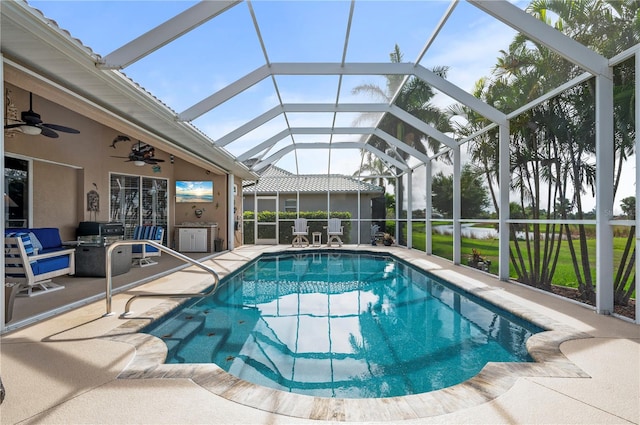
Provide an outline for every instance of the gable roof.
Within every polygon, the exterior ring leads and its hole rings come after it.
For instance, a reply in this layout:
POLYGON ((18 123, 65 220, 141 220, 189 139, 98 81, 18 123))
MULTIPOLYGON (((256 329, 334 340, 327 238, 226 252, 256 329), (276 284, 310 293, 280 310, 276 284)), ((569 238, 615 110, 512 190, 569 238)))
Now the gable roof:
POLYGON ((276 166, 269 166, 262 174, 260 178, 257 182, 243 182, 243 193, 250 194, 255 192, 260 194, 273 193, 295 193, 299 191, 301 193, 326 193, 328 189, 330 192, 351 193, 384 193, 384 189, 380 186, 368 183, 349 176, 329 174, 320 174, 296 175, 276 166))

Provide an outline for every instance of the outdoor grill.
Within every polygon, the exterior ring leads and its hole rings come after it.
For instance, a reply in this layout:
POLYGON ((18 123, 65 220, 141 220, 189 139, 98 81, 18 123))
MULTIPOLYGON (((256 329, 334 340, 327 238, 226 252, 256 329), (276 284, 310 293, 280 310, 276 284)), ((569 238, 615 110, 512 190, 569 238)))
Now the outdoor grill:
POLYGON ((85 222, 80 222, 76 232, 77 240, 83 245, 106 246, 118 240, 122 240, 124 235, 124 227, 122 223, 110 222, 103 222, 87 221, 85 222))

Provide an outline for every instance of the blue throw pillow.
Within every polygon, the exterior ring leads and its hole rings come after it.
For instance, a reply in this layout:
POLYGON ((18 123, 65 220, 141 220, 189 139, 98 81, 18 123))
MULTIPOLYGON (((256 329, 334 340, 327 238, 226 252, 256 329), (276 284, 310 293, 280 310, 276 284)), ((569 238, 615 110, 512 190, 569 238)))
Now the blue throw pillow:
POLYGON ((29 236, 34 249, 38 250, 39 252, 43 250, 43 247, 41 243, 34 233, 33 232, 29 232, 29 236))
POLYGON ((29 233, 25 232, 17 232, 13 233, 10 233, 6 234, 6 237, 20 237, 22 241, 27 255, 33 255, 34 253, 34 249, 29 233))

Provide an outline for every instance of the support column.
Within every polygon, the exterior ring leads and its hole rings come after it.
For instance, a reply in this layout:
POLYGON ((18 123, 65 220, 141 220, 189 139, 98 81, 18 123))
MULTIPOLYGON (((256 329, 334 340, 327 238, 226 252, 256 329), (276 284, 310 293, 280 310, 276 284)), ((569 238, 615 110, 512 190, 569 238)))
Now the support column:
MULTIPOLYGON (((636 255, 635 259, 636 263, 635 271, 636 279, 636 294, 638 294, 638 282, 637 278, 640 267, 640 236, 638 232, 640 228, 640 185, 637 183, 640 182, 640 131, 637 130, 640 129, 640 96, 635 95, 635 126, 636 130, 635 135, 636 178, 635 180, 636 184, 636 211, 635 215, 636 221, 636 255)), ((635 82, 636 94, 640 89, 640 49, 635 52, 635 82)), ((639 304, 637 295, 636 297, 635 323, 640 323, 640 302, 639 304)))
POLYGON ((426 169, 425 171, 426 177, 425 188, 426 198, 425 221, 425 251, 427 255, 432 255, 432 221, 431 223, 432 215, 432 169, 432 162, 431 160, 424 164, 426 169))
POLYGON ((612 69, 609 67, 609 75, 596 75, 596 194, 596 311, 600 314, 611 314, 613 310, 614 298, 613 275, 613 233, 610 221, 613 217, 613 204, 614 198, 612 189, 614 182, 614 152, 613 129, 613 92, 612 69))
POLYGON ((461 210, 461 161, 460 146, 458 145, 453 150, 453 229, 453 263, 457 265, 461 264, 461 226, 460 222, 461 210))
POLYGON ((499 221, 498 225, 499 233, 499 265, 498 276, 501 281, 509 281, 509 248, 510 244, 509 237, 509 225, 508 221, 510 217, 509 202, 509 191, 511 175, 510 174, 510 154, 509 150, 510 136, 510 128, 507 122, 507 125, 500 125, 499 130, 499 217, 499 221))
MULTIPOLYGON (((355 226, 357 230, 357 244, 360 245, 361 243, 361 220, 362 216, 361 213, 362 206, 361 199, 361 194, 360 185, 358 185, 357 198, 357 211, 356 226, 355 226)), ((368 204, 371 205, 371 199, 368 204)), ((369 224, 372 225, 371 221, 369 224)), ((352 223, 352 228, 354 227, 352 223)), ((351 233, 353 234, 353 230, 351 233)))
POLYGON ((400 224, 399 222, 400 212, 402 208, 402 205, 399 205, 399 193, 398 186, 399 188, 399 179, 397 175, 395 178, 396 182, 395 189, 395 199, 396 203, 395 212, 395 234, 393 235, 395 240, 397 241, 401 240, 399 238, 400 224))
POLYGON ((234 210, 235 204, 234 187, 234 183, 235 179, 234 174, 227 174, 228 189, 227 187, 228 198, 227 205, 228 203, 227 214, 227 250, 233 250, 235 245, 235 215, 234 210))
POLYGON ((413 169, 409 169, 407 172, 407 233, 407 248, 412 249, 412 189, 413 169))
MULTIPOLYGON (((0 112, 2 117, 5 117, 6 112, 5 109, 5 103, 6 101, 4 97, 5 93, 4 78, 4 57, 0 52, 0 87, 2 91, 3 100, 0 106, 0 112)), ((6 325, 5 316, 5 301, 6 293, 4 283, 4 277, 2 280, 2 287, 0 290, 0 331, 4 329, 6 325)), ((3 167, 4 168, 5 149, 4 136, 4 130, 0 135, 0 140, 1 156, 3 167)), ((0 174, 0 183, 4 189, 5 186, 4 179, 4 172, 0 174)), ((5 227, 5 220, 3 219, 0 224, 0 229, 4 235, 5 227)), ((0 272, 2 276, 5 276, 4 266, 4 262, 1 262, 0 267, 0 272)), ((5 211, 5 202, 3 196, 2 205, 2 211, 5 211)))

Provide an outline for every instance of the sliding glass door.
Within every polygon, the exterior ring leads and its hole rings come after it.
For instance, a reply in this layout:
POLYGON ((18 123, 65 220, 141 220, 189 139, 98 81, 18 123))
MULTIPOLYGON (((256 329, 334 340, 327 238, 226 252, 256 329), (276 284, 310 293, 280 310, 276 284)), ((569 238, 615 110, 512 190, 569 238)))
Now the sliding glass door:
MULTIPOLYGON (((118 174, 110 174, 110 221, 123 223, 125 230, 125 239, 131 239, 136 225, 152 225, 161 226, 167 229, 168 221, 168 180, 164 179, 118 174)), ((165 230, 165 239, 168 232, 165 230)))
POLYGON ((5 228, 18 227, 29 227, 29 198, 30 185, 29 178, 29 161, 21 159, 9 157, 5 157, 4 186, 4 202, 5 224, 5 228))
POLYGON ((261 196, 263 197, 256 197, 256 206, 255 211, 256 221, 255 236, 256 234, 255 244, 277 244, 278 227, 277 216, 278 205, 277 204, 277 197, 261 196))

